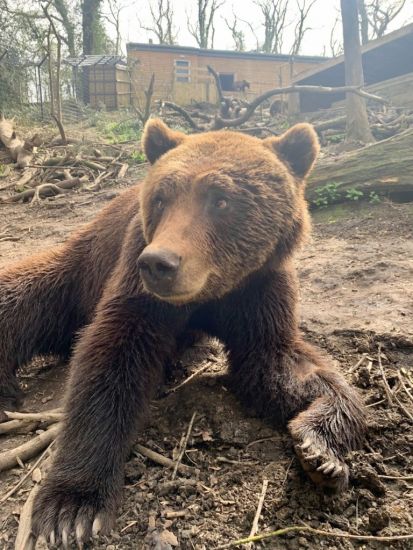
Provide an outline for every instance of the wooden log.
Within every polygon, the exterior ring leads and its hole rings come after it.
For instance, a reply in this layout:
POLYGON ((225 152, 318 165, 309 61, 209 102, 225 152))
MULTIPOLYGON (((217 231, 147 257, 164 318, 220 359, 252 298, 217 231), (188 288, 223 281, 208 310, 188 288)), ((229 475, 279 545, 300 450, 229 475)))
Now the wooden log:
POLYGON ((336 203, 348 200, 347 191, 355 188, 363 193, 363 197, 368 199, 370 193, 374 192, 381 196, 400 201, 406 201, 413 200, 413 129, 409 129, 403 132, 385 140, 375 143, 333 159, 321 159, 317 164, 308 182, 306 194, 307 199, 313 204, 319 195, 320 189, 330 184, 335 184, 335 195, 330 202, 336 203))
POLYGON ((30 138, 24 140, 17 135, 14 129, 14 119, 6 119, 1 115, 0 124, 0 140, 5 147, 12 160, 15 161, 18 168, 26 168, 30 163, 36 148, 40 145, 41 141, 37 134, 30 138))

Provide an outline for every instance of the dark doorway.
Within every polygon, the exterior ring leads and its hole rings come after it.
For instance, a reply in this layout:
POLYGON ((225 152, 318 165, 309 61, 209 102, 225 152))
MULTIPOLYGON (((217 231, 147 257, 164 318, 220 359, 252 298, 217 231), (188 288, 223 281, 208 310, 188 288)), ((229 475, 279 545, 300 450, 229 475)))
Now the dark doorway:
POLYGON ((225 91, 233 91, 234 89, 234 73, 219 73, 219 78, 222 90, 225 91))

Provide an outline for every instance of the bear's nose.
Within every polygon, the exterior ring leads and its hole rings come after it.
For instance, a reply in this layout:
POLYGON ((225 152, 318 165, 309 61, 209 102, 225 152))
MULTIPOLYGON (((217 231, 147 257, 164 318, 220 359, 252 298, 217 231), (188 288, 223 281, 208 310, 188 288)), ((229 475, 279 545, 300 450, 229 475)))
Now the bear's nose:
POLYGON ((141 271, 143 276, 151 282, 158 283, 172 283, 176 276, 180 263, 180 257, 175 253, 171 251, 163 249, 158 249, 156 250, 144 250, 138 260, 138 266, 141 271))

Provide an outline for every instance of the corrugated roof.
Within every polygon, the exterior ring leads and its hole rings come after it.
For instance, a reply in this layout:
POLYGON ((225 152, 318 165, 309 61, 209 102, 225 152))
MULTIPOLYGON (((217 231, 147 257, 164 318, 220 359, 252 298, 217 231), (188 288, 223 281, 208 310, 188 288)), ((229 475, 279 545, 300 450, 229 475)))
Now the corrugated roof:
POLYGON ((100 65, 115 65, 119 64, 126 65, 126 61, 122 56, 116 55, 82 55, 77 57, 70 57, 65 59, 64 62, 74 67, 88 67, 100 65))
POLYGON ((135 50, 141 51, 166 52, 180 54, 189 54, 208 57, 228 57, 246 59, 268 60, 279 61, 288 61, 293 60, 310 63, 327 61, 330 58, 319 56, 296 55, 292 56, 288 54, 269 54, 258 52, 245 52, 226 50, 204 49, 193 47, 146 43, 127 43, 127 52, 135 50))

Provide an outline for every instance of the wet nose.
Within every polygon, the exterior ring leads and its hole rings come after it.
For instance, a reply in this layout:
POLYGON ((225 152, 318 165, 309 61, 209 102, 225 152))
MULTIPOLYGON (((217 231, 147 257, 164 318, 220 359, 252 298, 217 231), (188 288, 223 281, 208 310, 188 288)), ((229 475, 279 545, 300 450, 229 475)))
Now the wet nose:
POLYGON ((180 263, 180 257, 172 251, 161 249, 152 251, 150 250, 144 250, 138 260, 138 266, 141 271, 143 276, 153 282, 159 283, 166 282, 170 283, 175 279, 180 263))

